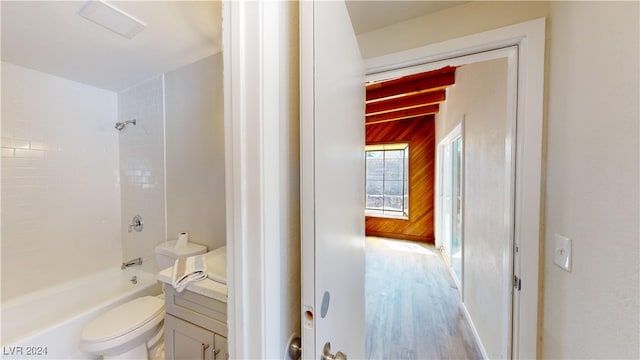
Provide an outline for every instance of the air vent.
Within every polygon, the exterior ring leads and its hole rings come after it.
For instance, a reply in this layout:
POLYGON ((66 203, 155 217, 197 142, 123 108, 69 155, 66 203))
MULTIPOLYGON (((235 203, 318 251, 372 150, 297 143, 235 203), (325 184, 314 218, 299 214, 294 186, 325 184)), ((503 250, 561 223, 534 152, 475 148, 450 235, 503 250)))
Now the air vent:
POLYGON ((79 10, 78 14, 83 17, 105 28, 130 39, 146 28, 146 24, 123 11, 101 0, 91 0, 86 2, 84 6, 79 10))

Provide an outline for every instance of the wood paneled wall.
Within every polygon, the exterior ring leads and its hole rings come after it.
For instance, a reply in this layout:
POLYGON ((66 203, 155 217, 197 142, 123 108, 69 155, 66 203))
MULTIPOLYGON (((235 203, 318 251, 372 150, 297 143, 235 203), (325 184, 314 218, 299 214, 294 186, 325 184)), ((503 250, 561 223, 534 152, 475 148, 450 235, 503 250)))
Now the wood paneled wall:
POLYGON ((409 142, 409 174, 410 178, 409 191, 409 220, 370 217, 366 217, 366 235, 412 240, 430 243, 434 243, 434 212, 435 156, 435 119, 433 115, 409 120, 405 120, 376 124, 366 125, 366 145, 386 143, 409 142))

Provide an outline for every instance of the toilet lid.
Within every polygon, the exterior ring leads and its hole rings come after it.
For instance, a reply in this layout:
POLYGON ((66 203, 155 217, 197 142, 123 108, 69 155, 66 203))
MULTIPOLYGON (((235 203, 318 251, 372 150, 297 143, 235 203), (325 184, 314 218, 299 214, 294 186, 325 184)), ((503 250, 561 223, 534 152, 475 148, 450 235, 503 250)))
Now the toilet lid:
POLYGON ((82 336, 85 341, 97 342, 109 340, 123 335, 132 331, 138 328, 159 315, 163 310, 163 300, 152 296, 144 296, 123 304, 104 313, 92 321, 83 329, 82 336))

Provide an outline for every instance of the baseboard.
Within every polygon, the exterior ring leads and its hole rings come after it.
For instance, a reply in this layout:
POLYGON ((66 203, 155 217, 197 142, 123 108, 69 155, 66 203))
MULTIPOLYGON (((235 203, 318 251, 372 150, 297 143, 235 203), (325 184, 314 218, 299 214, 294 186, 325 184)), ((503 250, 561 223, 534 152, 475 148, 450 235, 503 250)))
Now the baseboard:
POLYGON ((476 328, 467 309, 465 304, 461 302, 461 306, 465 318, 470 327, 480 351, 482 356, 484 360, 489 360, 489 358, 483 345, 476 328))
POLYGON ((446 265, 446 266, 449 270, 451 268, 451 264, 450 264, 448 255, 444 247, 444 246, 437 247, 438 251, 439 250, 441 258, 446 265))
MULTIPOLYGON (((484 360, 489 360, 489 358, 479 336, 478 332, 464 303, 461 295, 460 298, 460 304, 463 311, 464 318, 470 327, 475 340, 480 350, 480 352, 484 360)), ((458 288, 459 294, 463 294, 462 293, 461 284, 457 280, 449 263, 448 258, 446 251, 442 245, 439 249, 441 258, 446 265, 452 280, 458 288)))
POLYGON ((462 303, 463 299, 463 290, 459 281, 456 276, 449 260, 449 257, 443 245, 439 248, 440 256, 441 258, 446 265, 447 269, 452 280, 456 286, 459 292, 460 296, 460 300, 462 303))

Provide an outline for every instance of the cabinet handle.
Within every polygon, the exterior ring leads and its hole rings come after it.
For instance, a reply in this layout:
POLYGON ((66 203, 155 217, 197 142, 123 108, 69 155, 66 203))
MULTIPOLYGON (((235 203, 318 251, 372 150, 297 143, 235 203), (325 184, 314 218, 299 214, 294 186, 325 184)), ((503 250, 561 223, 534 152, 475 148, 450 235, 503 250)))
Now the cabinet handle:
POLYGON ((200 349, 202 350, 201 353, 202 358, 200 359, 205 360, 205 357, 206 351, 209 347, 211 345, 207 344, 203 344, 205 343, 201 344, 202 348, 200 349))
POLYGON ((220 352, 220 349, 214 349, 213 352, 213 360, 216 360, 217 356, 220 352))

